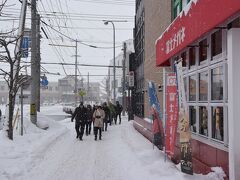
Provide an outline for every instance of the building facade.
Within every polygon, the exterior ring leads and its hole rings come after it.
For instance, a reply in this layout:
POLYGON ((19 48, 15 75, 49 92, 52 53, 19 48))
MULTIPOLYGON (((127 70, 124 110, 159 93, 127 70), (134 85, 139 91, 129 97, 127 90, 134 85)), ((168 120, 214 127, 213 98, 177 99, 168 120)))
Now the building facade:
MULTIPOLYGON (((236 139, 239 135, 240 124, 238 120, 237 111, 240 101, 238 93, 240 81, 237 77, 240 77, 238 68, 240 67, 239 55, 240 43, 240 0, 191 0, 153 1, 149 1, 140 1, 143 3, 145 27, 144 40, 145 43, 144 48, 145 57, 144 68, 144 78, 153 80, 158 84, 162 84, 161 74, 163 67, 165 72, 174 71, 174 62, 181 60, 183 64, 184 84, 187 96, 187 103, 189 115, 189 124, 192 134, 192 151, 194 172, 199 173, 207 173, 211 171, 211 167, 221 166, 229 179, 240 179, 240 155, 239 157, 240 145, 236 139), (151 57, 155 60, 155 64, 159 67, 151 68, 151 57), (152 43, 154 43, 155 54, 151 53, 152 43), (164 23, 163 16, 165 20, 169 18, 172 20, 164 23), (156 73, 157 78, 150 74, 156 73)), ((136 113, 134 127, 150 140, 152 140, 151 123, 147 122, 136 113)), ((174 162, 178 163, 180 159, 180 154, 179 143, 176 142, 174 162)), ((159 94, 160 103, 164 98, 163 94, 159 94)), ((145 96, 145 106, 148 104, 148 98, 145 96)), ((145 117, 147 117, 146 111, 149 109, 145 108, 145 117)), ((165 108, 163 103, 163 114, 165 108)))
MULTIPOLYGON (((239 134, 237 130, 240 126, 237 115, 236 116, 240 97, 236 91, 239 87, 239 80, 235 78, 239 75, 239 70, 236 69, 240 67, 239 61, 240 35, 240 1, 234 0, 216 0, 208 1, 190 1, 186 8, 178 15, 174 21, 162 35, 158 39, 156 45, 156 65, 174 68, 174 62, 178 61, 182 61, 184 78, 184 85, 186 90, 189 115, 189 125, 192 132, 192 141, 193 165, 195 172, 209 172, 211 167, 221 166, 230 179, 240 179, 240 156, 235 152, 239 152, 240 148, 236 138, 239 134)), ((179 145, 176 145, 176 152, 179 151, 179 145)))
MULTIPOLYGON (((116 84, 115 82, 116 88, 115 86, 116 96, 116 101, 119 101, 122 105, 123 88, 124 84, 123 83, 123 68, 124 56, 124 52, 122 52, 116 56, 115 59, 115 65, 120 67, 116 67, 115 75, 116 84)), ((132 38, 128 40, 124 41, 126 44, 126 50, 125 69, 125 95, 127 92, 127 84, 129 68, 129 62, 130 54, 134 52, 134 47, 132 38)), ((106 88, 108 92, 110 98, 108 100, 113 102, 113 87, 114 80, 113 71, 113 67, 109 67, 107 81, 107 86, 106 88)), ((110 61, 110 66, 113 66, 113 60, 110 61)))

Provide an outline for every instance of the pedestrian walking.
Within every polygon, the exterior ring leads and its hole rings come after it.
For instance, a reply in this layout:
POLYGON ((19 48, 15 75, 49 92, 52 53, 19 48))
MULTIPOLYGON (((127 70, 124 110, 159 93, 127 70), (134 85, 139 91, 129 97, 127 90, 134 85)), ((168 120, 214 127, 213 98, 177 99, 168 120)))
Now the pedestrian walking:
POLYGON ((103 109, 102 107, 103 111, 104 109, 105 115, 103 126, 103 129, 101 130, 106 131, 107 131, 107 128, 109 121, 110 110, 109 109, 106 102, 103 103, 103 109))
POLYGON ((116 125, 116 109, 114 105, 114 103, 113 105, 110 101, 109 103, 109 107, 108 105, 110 112, 110 127, 112 125, 113 121, 113 119, 116 125))
POLYGON ((94 128, 95 140, 97 140, 98 132, 99 130, 99 140, 103 139, 102 138, 102 134, 103 120, 105 118, 105 114, 104 110, 101 109, 101 106, 97 106, 97 108, 94 112, 93 114, 94 124, 94 128))
POLYGON ((91 128, 93 120, 93 110, 91 106, 92 105, 87 105, 87 115, 86 130, 86 134, 87 136, 91 134, 91 128))
MULTIPOLYGON (((119 124, 121 124, 121 113, 123 109, 122 105, 118 102, 120 101, 116 101, 116 122, 117 121, 118 116, 119 118, 119 124)), ((116 123, 115 121, 115 125, 116 123)))
POLYGON ((76 134, 77 134, 76 138, 79 138, 81 141, 84 133, 84 129, 87 117, 87 110, 84 106, 82 101, 79 106, 79 107, 76 108, 72 116, 71 121, 73 122, 74 117, 75 119, 75 126, 76 134))

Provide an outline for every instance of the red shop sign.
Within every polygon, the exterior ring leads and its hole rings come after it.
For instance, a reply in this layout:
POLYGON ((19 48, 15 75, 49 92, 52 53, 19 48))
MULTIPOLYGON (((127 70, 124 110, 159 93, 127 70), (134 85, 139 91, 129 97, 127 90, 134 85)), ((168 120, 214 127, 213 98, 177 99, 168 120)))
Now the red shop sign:
POLYGON ((211 30, 215 27, 227 20, 227 19, 240 12, 240 0, 192 0, 183 11, 172 23, 158 39, 156 43, 156 66, 168 66, 169 64, 168 59, 170 58, 183 49, 192 43, 203 35, 211 30))
POLYGON ((167 154, 171 156, 171 158, 174 154, 174 149, 175 145, 177 128, 178 124, 178 98, 177 94, 176 75, 173 73, 169 74, 168 74, 167 78, 166 93, 166 111, 167 115, 166 124, 166 150, 167 154))

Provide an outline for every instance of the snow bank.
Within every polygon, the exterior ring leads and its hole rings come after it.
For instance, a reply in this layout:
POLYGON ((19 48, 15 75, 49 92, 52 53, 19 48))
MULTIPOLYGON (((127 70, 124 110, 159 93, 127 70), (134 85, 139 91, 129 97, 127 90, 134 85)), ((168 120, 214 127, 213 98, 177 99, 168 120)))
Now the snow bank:
POLYGON ((40 112, 38 116, 38 121, 40 126, 49 126, 48 130, 44 130, 39 128, 35 125, 31 123, 29 115, 29 106, 24 106, 24 135, 20 137, 19 132, 20 128, 19 124, 16 125, 14 131, 14 141, 9 140, 6 136, 6 131, 0 131, 0 161, 1 159, 0 168, 0 179, 2 180, 9 179, 13 179, 18 176, 27 172, 35 166, 36 159, 41 160, 42 153, 45 151, 62 135, 67 132, 67 128, 61 125, 54 120, 49 118, 40 112))

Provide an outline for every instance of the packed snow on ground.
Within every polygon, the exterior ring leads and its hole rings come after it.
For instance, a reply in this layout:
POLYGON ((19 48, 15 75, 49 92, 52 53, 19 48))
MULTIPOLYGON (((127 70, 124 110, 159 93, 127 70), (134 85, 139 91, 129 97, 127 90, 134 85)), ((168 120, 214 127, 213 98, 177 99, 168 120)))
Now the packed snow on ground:
POLYGON ((153 149, 152 144, 134 129, 131 122, 127 122, 127 117, 123 117, 122 124, 113 125, 108 127, 108 131, 103 133, 103 140, 94 141, 94 137, 92 134, 88 136, 84 136, 82 142, 75 138, 74 124, 67 118, 61 121, 55 121, 65 117, 61 106, 55 106, 43 107, 38 115, 38 122, 44 121, 50 127, 46 130, 43 130, 30 123, 29 116, 29 106, 24 108, 24 136, 19 136, 19 131, 20 127, 14 131, 14 141, 7 140, 4 132, 0 130, 0 179, 4 180, 94 180, 163 180, 210 180, 223 179, 223 173, 220 168, 216 168, 208 175, 200 175, 194 174, 193 176, 182 173, 177 166, 170 161, 164 162, 164 154, 156 148, 153 149))

